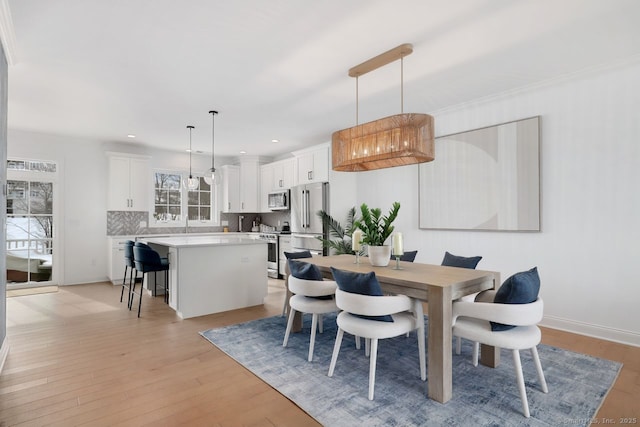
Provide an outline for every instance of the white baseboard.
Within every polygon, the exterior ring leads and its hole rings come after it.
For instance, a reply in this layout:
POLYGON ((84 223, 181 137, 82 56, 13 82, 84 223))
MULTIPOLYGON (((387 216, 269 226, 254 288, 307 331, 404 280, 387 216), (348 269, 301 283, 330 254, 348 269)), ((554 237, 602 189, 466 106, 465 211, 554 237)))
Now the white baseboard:
POLYGON ((5 362, 9 352, 9 345, 7 337, 5 335, 5 337, 0 348, 0 374, 2 373, 4 365, 5 362))
POLYGON ((567 319, 553 316, 544 316, 540 326, 556 329, 578 334, 634 346, 640 347, 640 334, 635 332, 606 327, 567 319))

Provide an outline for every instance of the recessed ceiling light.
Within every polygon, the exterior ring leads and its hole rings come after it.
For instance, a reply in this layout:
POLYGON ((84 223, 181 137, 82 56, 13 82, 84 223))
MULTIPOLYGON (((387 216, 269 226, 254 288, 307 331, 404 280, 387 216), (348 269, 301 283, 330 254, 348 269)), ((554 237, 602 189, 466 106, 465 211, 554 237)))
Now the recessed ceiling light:
POLYGON ((191 153, 193 151, 191 149, 187 149, 185 150, 187 153, 191 153))
POLYGON ((277 139, 272 139, 271 141, 272 143, 276 143, 281 142, 277 139))
POLYGON ((242 154, 246 154, 247 152, 243 150, 242 150, 238 153, 242 154))
POLYGON ((133 134, 128 134, 127 137, 130 138, 134 138, 137 136, 133 134))

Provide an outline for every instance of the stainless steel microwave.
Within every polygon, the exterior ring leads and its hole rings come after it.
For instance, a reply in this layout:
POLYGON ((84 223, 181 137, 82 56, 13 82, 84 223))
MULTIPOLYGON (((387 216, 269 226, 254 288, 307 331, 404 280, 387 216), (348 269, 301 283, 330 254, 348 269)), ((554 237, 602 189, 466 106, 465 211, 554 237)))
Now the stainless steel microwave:
POLYGON ((270 210, 289 210, 290 206, 290 190, 280 190, 278 191, 270 192, 268 195, 268 206, 270 210))

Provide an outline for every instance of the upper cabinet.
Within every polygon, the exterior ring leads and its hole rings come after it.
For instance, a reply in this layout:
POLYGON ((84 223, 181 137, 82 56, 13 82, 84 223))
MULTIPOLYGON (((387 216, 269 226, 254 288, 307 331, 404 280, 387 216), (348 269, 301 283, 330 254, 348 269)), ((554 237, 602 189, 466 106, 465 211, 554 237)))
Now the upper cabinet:
POLYGON ((149 201, 152 190, 151 185, 150 158, 145 156, 139 156, 116 153, 108 153, 108 196, 107 209, 111 211, 149 211, 149 201))
POLYGON ((329 143, 294 152, 294 154, 297 164, 297 184, 302 184, 316 182, 327 182, 329 179, 329 143))
POLYGON ((260 164, 257 159, 242 159, 240 165, 240 208, 239 212, 259 212, 260 204, 260 164))
POLYGON ((273 172, 271 190, 276 190, 289 189, 295 185, 295 167, 296 159, 293 158, 277 161, 270 164, 273 168, 273 172))
POLYGON ((268 195, 272 190, 272 186, 274 179, 274 169, 272 164, 265 164, 260 167, 260 208, 260 212, 266 213, 267 212, 271 212, 268 205, 268 195))
POLYGON ((231 165, 225 165, 221 167, 222 173, 222 204, 221 208, 222 212, 226 213, 239 212, 240 202, 240 170, 239 166, 231 165))
POLYGON ((221 167, 223 176, 222 191, 222 212, 227 213, 260 212, 260 165, 257 159, 241 159, 240 166, 232 165, 225 165, 221 167))

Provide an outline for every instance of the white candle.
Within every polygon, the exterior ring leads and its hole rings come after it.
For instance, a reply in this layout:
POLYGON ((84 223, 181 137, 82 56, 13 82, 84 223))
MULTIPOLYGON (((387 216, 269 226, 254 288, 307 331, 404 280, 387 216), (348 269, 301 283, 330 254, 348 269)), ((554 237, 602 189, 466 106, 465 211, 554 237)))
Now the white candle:
POLYGON ((403 238, 401 233, 395 233, 393 236, 393 254, 397 256, 403 255, 403 238))
POLYGON ((362 235, 362 231, 359 229, 357 229, 353 232, 352 237, 352 249, 355 251, 359 251, 361 248, 362 235))

